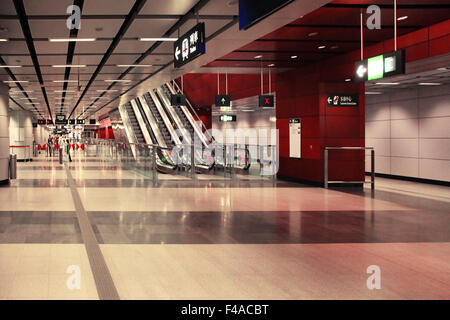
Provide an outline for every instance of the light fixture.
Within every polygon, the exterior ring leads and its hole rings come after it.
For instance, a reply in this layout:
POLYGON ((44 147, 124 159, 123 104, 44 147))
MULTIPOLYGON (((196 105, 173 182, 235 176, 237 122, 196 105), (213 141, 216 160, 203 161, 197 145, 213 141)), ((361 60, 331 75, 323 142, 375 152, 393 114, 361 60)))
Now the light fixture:
POLYGON ((53 80, 54 83, 76 83, 79 81, 75 80, 53 80))
POLYGON ((344 82, 349 82, 353 79, 348 78, 344 80, 346 81, 344 82))
POLYGON ((2 82, 6 83, 27 83, 30 81, 24 80, 7 80, 2 82))
POLYGON ((399 21, 406 20, 408 17, 409 16, 402 16, 396 19, 399 21))
POLYGON ((6 42, 9 40, 5 38, 0 38, 0 42, 6 42))
POLYGON ((376 85, 398 85, 401 83, 395 82, 377 82, 376 85))
POLYGON ((109 90, 105 89, 106 90, 95 90, 98 92, 117 92, 118 90, 113 89, 109 90))
POLYGON ((28 102, 24 104, 28 105, 38 105, 41 103, 37 102, 28 102))
POLYGON ((319 45, 318 49, 321 50, 326 48, 326 46, 324 45, 320 46, 319 45))
POLYGON ((318 35, 318 32, 312 32, 307 35, 310 37, 312 37, 318 35))
POLYGON ((258 55, 254 57, 254 59, 258 59, 262 58, 262 55, 258 55))
POLYGON ((153 66, 151 64, 147 65, 137 65, 134 64, 130 65, 115 65, 118 67, 149 67, 153 66))
POLYGON ((59 38, 61 39, 54 38, 50 38, 49 41, 52 42, 85 42, 96 41, 96 38, 59 38))
POLYGON ((0 68, 17 68, 22 67, 21 65, 0 65, 0 68))
POLYGON ((446 67, 442 67, 437 69, 439 71, 447 71, 447 68, 446 67))
POLYGON ((377 95, 382 94, 382 92, 365 92, 366 95, 377 95))
POLYGON ((52 67, 59 68, 64 68, 68 67, 77 68, 82 68, 87 66, 85 65, 52 65, 52 67))
POLYGON ((419 85, 424 86, 437 86, 441 85, 441 83, 429 82, 423 82, 419 83, 419 85))
POLYGON ((67 92, 71 93, 75 92, 72 90, 56 90, 53 92, 58 93, 62 93, 66 92, 67 94, 67 92))
POLYGON ((292 57, 291 55, 291 59, 296 59, 299 57, 297 55, 293 55, 292 57))
POLYGON ((169 41, 173 42, 178 40, 178 38, 171 38, 164 37, 160 38, 139 38, 139 41, 169 41))
POLYGON ((131 82, 131 80, 115 80, 110 79, 106 80, 103 81, 107 82, 131 82))
POLYGON ((274 64, 269 64, 268 67, 274 67, 276 65, 274 64))

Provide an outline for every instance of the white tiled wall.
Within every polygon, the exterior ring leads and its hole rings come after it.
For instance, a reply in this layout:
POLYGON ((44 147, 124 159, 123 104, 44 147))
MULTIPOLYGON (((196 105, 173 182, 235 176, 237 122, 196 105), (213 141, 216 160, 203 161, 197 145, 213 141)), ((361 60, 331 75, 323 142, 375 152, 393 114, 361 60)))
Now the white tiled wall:
MULTIPOLYGON (((450 181, 450 85, 435 87, 418 87, 414 89, 398 90, 393 94, 373 95, 366 96, 366 145, 375 147, 376 159, 376 172, 380 173, 437 180, 450 181)), ((366 171, 370 171, 370 157, 366 157, 366 171)))

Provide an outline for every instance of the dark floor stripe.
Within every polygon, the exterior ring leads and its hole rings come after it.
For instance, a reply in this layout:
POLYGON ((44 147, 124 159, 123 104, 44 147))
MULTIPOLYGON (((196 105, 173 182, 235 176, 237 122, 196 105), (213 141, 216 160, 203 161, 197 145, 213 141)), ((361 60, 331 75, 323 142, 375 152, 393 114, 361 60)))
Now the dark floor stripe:
POLYGON ((80 227, 82 237, 84 242, 97 289, 98 295, 101 300, 120 300, 118 293, 105 260, 95 236, 88 217, 77 190, 75 181, 66 165, 65 166, 68 179, 77 214, 78 223, 80 227))

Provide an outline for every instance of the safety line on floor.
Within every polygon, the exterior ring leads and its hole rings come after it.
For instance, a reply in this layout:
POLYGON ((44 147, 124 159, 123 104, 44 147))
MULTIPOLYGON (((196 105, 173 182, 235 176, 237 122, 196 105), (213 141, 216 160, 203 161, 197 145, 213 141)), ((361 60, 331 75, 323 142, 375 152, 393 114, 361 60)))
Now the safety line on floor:
POLYGON ((120 298, 109 270, 99 245, 80 197, 76 187, 76 183, 72 176, 69 168, 64 164, 68 179, 68 182, 75 206, 77 218, 81 232, 82 239, 83 239, 96 285, 98 295, 100 300, 120 300, 120 298))

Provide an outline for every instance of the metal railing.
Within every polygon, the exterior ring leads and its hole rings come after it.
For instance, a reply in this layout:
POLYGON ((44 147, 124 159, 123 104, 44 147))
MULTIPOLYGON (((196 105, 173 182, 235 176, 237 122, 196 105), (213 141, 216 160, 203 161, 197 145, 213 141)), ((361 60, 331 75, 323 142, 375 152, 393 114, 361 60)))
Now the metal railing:
POLYGON ((371 183, 371 189, 374 190, 375 188, 375 151, 373 147, 325 147, 324 154, 324 186, 327 190, 329 185, 335 183, 344 184, 367 183, 371 183), (329 160, 328 162, 329 156, 329 150, 367 150, 371 150, 371 180, 369 181, 363 180, 365 181, 329 181, 329 160))

